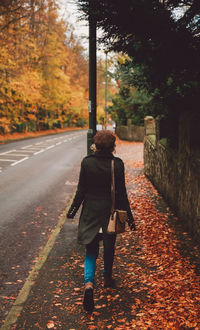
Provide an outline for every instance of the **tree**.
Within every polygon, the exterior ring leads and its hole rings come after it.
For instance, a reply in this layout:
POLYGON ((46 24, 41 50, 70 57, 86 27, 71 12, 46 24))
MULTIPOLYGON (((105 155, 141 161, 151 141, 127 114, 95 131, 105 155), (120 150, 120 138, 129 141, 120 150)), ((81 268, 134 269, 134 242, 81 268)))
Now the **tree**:
POLYGON ((19 0, 15 1, 11 0, 4 0, 0 5, 0 44, 1 48, 0 57, 0 132, 3 133, 7 132, 32 130, 68 126, 82 126, 86 124, 88 115, 87 104, 87 83, 88 77, 87 60, 85 57, 79 40, 73 37, 73 28, 68 24, 58 17, 58 6, 56 0, 19 0))
POLYGON ((112 97, 116 92, 116 87, 114 82, 112 79, 112 75, 110 71, 113 65, 113 57, 109 56, 109 54, 107 54, 107 58, 106 60, 102 58, 99 59, 97 65, 97 120, 99 124, 103 125, 107 124, 105 121, 105 115, 107 119, 108 122, 109 118, 107 118, 108 113, 108 109, 112 104, 112 97), (106 82, 107 79, 107 84, 106 82))
POLYGON ((131 83, 140 91, 146 91, 147 95, 152 98, 155 114, 162 113, 164 114, 173 113, 177 115, 183 110, 196 109, 196 104, 200 104, 200 69, 199 65, 200 57, 200 0, 126 0, 122 1, 118 0, 77 0, 83 13, 88 17, 90 1, 95 2, 95 10, 93 13, 96 19, 98 27, 103 31, 103 35, 100 41, 108 48, 118 52, 122 52, 128 54, 129 58, 125 64, 133 69, 132 79, 131 83))
POLYGON ((139 125, 144 125, 144 117, 149 113, 149 109, 152 109, 151 98, 147 94, 145 90, 138 91, 133 85, 132 78, 133 74, 133 70, 132 66, 127 64, 128 59, 129 60, 128 56, 118 54, 116 58, 117 64, 115 64, 115 72, 111 75, 115 78, 119 91, 112 98, 113 105, 109 109, 113 120, 119 125, 127 125, 127 119, 131 119, 132 124, 139 125))

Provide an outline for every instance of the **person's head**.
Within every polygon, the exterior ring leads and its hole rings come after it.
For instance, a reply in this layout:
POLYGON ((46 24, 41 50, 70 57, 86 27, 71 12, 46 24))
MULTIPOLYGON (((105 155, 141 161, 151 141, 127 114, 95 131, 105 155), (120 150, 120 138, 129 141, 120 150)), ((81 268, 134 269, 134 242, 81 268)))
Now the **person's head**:
POLYGON ((94 137, 93 140, 97 151, 100 151, 113 152, 115 147, 115 141, 116 139, 112 131, 108 130, 100 130, 102 131, 98 131, 94 137))

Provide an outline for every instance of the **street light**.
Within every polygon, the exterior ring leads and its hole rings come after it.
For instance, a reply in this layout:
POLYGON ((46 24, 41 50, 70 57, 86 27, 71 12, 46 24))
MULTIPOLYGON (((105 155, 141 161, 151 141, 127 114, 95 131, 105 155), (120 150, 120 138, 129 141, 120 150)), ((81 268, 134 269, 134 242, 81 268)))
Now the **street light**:
POLYGON ((104 54, 106 54, 105 65, 105 129, 107 129, 107 52, 104 54))

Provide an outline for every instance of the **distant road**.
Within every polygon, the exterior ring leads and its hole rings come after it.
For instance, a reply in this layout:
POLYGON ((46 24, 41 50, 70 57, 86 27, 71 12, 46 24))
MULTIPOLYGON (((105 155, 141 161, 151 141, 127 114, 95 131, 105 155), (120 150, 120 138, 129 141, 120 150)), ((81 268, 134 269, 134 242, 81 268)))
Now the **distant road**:
POLYGON ((9 305, 19 290, 22 286, 35 259, 44 245, 52 229, 56 226, 59 216, 65 208, 75 189, 77 183, 81 159, 86 155, 86 130, 81 131, 75 131, 49 136, 14 142, 0 146, 0 271, 1 297, 6 299, 1 307, 2 314, 5 314, 9 305))

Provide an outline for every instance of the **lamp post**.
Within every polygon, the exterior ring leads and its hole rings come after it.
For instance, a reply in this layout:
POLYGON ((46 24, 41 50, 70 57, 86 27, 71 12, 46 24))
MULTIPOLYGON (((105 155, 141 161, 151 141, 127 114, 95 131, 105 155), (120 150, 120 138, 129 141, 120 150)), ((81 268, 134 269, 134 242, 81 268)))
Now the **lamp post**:
POLYGON ((96 79, 96 26, 96 21, 93 12, 92 0, 90 0, 89 5, 89 59, 89 102, 88 106, 89 116, 89 129, 87 135, 87 153, 89 154, 92 152, 90 148, 93 142, 93 137, 96 133, 96 79))
POLYGON ((107 52, 106 52, 105 67, 105 129, 107 129, 107 52))

